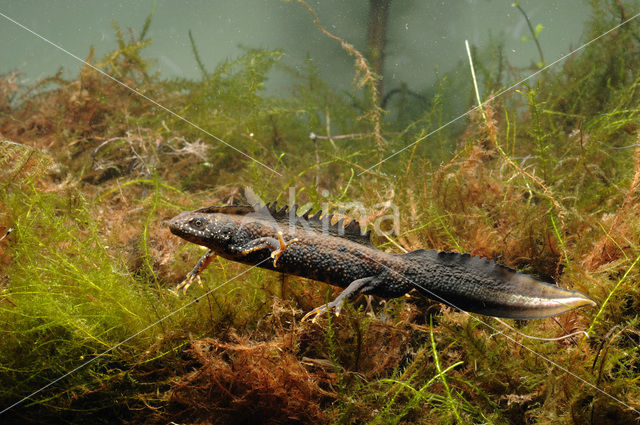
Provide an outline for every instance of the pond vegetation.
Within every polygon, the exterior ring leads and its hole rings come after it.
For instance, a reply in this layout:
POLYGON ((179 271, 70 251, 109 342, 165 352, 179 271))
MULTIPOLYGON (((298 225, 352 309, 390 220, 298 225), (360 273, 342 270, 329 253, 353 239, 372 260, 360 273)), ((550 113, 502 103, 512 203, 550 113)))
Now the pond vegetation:
MULTIPOLYGON (((117 26, 118 47, 104 58, 87 57, 86 61, 158 103, 151 102, 86 66, 73 80, 54 75, 32 86, 22 87, 14 73, 0 79, 0 236, 0 247, 0 410, 21 402, 0 415, 3 423, 254 423, 372 423, 496 423, 610 424, 639 423, 640 379, 640 20, 634 19, 505 94, 510 67, 498 52, 472 52, 484 104, 455 124, 430 134, 451 119, 450 93, 457 92, 476 105, 472 81, 455 81, 444 75, 435 93, 418 97, 401 91, 382 110, 375 77, 358 51, 343 42, 345 52, 354 56, 356 77, 352 94, 337 93, 322 81, 311 63, 302 71, 280 65, 281 51, 248 50, 240 57, 208 70, 200 61, 200 80, 162 79, 143 55, 151 15, 140 32, 127 35, 117 26), (354 201, 368 208, 357 218, 368 223, 398 207, 399 231, 374 240, 377 247, 393 252, 423 248, 462 251, 489 258, 591 296, 599 305, 544 320, 500 322, 491 318, 463 313, 415 295, 385 302, 360 297, 337 318, 329 316, 314 324, 299 322, 303 314, 335 295, 336 287, 216 259, 203 275, 204 286, 179 297, 171 292, 203 252, 171 235, 164 221, 182 211, 208 205, 244 202, 247 187, 265 201, 288 202, 291 187, 299 204, 339 210, 354 201), (290 73, 293 86, 289 97, 270 97, 263 91, 268 72, 276 66, 290 73), (163 109, 160 104, 267 166, 259 164, 163 109), (523 336, 558 337, 583 329, 588 335, 547 342, 523 336), (401 155, 374 165, 409 145, 401 155)), ((636 4, 595 1, 585 43, 640 12, 636 4)), ((199 40, 191 38, 196 59, 199 40)))

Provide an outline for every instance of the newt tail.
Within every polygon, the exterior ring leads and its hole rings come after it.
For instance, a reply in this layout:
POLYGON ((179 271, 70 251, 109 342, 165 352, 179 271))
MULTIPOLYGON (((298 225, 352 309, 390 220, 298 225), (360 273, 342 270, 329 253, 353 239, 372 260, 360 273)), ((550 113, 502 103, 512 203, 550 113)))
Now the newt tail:
POLYGON ((264 206, 215 206, 184 212, 170 220, 169 226, 172 233, 186 240, 210 248, 179 287, 185 290, 194 282, 199 282, 199 274, 215 255, 234 261, 320 281, 344 288, 343 292, 334 300, 309 312, 303 319, 332 311, 339 313, 344 302, 358 294, 370 294, 385 298, 399 297, 414 289, 430 298, 462 310, 490 316, 518 319, 533 319, 554 316, 582 306, 596 305, 593 300, 580 292, 561 288, 488 260, 466 254, 420 250, 402 254, 387 253, 376 249, 370 241, 370 232, 363 232, 355 219, 346 225, 343 219, 332 225, 332 216, 319 211, 311 216, 310 211, 298 216, 297 206, 278 208, 275 202, 264 206))

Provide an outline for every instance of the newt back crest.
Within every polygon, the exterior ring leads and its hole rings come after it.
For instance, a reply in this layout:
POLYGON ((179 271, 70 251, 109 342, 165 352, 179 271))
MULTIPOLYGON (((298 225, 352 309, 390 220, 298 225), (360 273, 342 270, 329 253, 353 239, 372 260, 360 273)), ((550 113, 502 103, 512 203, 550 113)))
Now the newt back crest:
POLYGON ((343 218, 332 224, 333 214, 322 214, 322 210, 318 210, 315 214, 311 215, 312 209, 308 210, 301 215, 298 215, 299 206, 295 204, 290 208, 286 205, 279 209, 276 201, 262 205, 258 204, 252 205, 211 206, 199 209, 193 212, 204 213, 216 213, 220 214, 244 216, 252 215, 258 218, 267 220, 271 219, 276 221, 280 226, 295 226, 300 228, 343 238, 368 246, 372 246, 370 239, 371 230, 363 231, 358 221, 354 219, 345 224, 345 219, 343 218))

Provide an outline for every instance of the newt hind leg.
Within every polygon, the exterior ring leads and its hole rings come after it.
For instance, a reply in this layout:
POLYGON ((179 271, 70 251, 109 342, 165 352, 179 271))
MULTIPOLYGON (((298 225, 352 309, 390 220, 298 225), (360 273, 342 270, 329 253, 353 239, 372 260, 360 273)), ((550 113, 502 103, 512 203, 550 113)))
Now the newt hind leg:
POLYGON ((334 300, 324 305, 318 306, 306 314, 301 320, 302 323, 312 316, 311 322, 315 323, 318 318, 324 314, 333 311, 338 317, 345 301, 352 298, 356 295, 362 293, 366 293, 374 288, 378 280, 376 276, 372 277, 366 277, 352 281, 334 300))

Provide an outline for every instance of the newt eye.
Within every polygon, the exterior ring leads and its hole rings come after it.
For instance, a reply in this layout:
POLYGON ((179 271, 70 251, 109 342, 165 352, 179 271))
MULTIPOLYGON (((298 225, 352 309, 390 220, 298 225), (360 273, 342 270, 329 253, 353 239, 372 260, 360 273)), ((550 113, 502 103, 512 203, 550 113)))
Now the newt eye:
POLYGON ((194 227, 198 228, 199 229, 203 227, 203 223, 201 219, 195 219, 192 223, 194 227))

